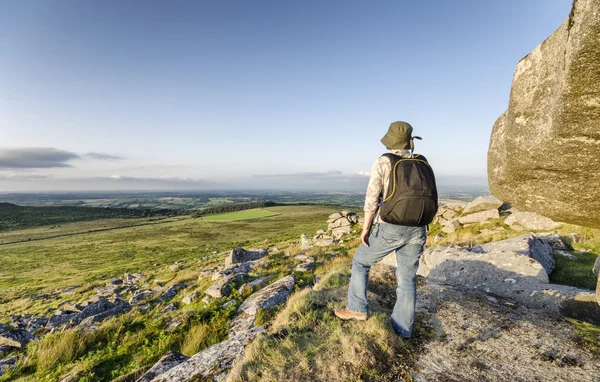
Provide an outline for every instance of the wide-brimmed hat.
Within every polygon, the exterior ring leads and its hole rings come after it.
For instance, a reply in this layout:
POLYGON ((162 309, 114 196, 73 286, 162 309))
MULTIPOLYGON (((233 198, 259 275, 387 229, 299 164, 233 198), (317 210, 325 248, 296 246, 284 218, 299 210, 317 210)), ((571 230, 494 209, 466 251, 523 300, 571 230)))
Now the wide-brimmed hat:
POLYGON ((418 139, 420 140, 423 138, 416 136, 412 136, 413 128, 409 123, 401 121, 397 121, 392 123, 391 123, 387 133, 381 140, 382 144, 384 144, 388 149, 397 150, 407 149, 414 150, 414 139, 418 139))

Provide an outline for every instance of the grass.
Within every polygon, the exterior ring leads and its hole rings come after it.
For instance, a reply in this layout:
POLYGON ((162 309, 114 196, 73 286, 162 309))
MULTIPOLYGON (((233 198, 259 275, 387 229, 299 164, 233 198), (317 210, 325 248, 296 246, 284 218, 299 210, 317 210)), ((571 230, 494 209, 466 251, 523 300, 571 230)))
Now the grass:
POLYGON ((277 216, 278 214, 266 209, 254 209, 250 210, 246 210, 237 212, 226 213, 214 215, 210 215, 202 217, 202 220, 215 221, 240 221, 244 220, 257 219, 267 217, 277 216))
POLYGON ((276 215, 266 219, 228 222, 206 221, 198 219, 189 219, 157 224, 140 226, 9 245, 0 246, 0 256, 2 263, 0 270, 0 317, 5 317, 25 311, 43 311, 49 308, 56 308, 57 300, 46 300, 26 301, 22 299, 35 294, 51 293, 58 288, 64 288, 75 285, 90 285, 92 292, 95 282, 104 285, 103 280, 119 276, 126 272, 158 272, 164 281, 168 281, 172 274, 167 267, 176 261, 182 260, 188 269, 199 269, 198 259, 204 259, 202 266, 217 265, 226 255, 212 255, 231 250, 234 246, 251 247, 268 246, 282 241, 297 240, 303 232, 314 232, 318 229, 326 227, 326 218, 335 209, 315 206, 306 207, 286 206, 265 209, 276 215))
POLYGON ((235 366, 230 375, 232 381, 258 380, 263 381, 302 380, 353 381, 357 380, 384 381, 411 380, 411 371, 416 370, 416 359, 424 344, 430 337, 421 316, 417 317, 415 337, 406 343, 394 332, 389 321, 389 312, 393 303, 389 296, 393 296, 395 280, 392 273, 380 276, 378 281, 377 270, 372 275, 372 283, 386 302, 382 303, 372 302, 376 306, 372 315, 367 321, 361 322, 339 320, 332 314, 332 308, 342 307, 349 278, 350 258, 344 257, 335 260, 325 268, 326 272, 320 276, 320 281, 311 289, 305 289, 293 295, 284 309, 272 320, 269 331, 249 345, 243 360, 235 366))
MULTIPOLYGON (((29 313, 46 314, 68 299, 70 303, 83 302, 95 294, 95 287, 105 285, 105 279, 127 272, 142 271, 145 275, 141 284, 169 286, 182 281, 191 285, 172 300, 181 307, 172 313, 158 314, 167 303, 162 303, 145 313, 135 310, 107 321, 94 333, 69 330, 42 336, 42 340, 28 345, 26 360, 6 373, 0 380, 41 381, 60 380, 68 375, 78 381, 133 381, 168 351, 178 351, 189 356, 226 338, 231 319, 240 303, 251 291, 240 297, 236 290, 227 298, 214 300, 207 305, 199 301, 184 306, 178 301, 193 290, 203 291, 212 284, 209 276, 198 281, 198 271, 224 262, 225 252, 236 246, 260 246, 277 245, 283 248, 291 240, 297 240, 303 232, 313 232, 324 227, 327 216, 334 211, 331 207, 269 207, 276 215, 268 219, 227 222, 215 222, 187 219, 152 225, 97 232, 5 246, 0 246, 0 258, 9 259, 0 270, 0 322, 6 322, 12 314, 29 313), (75 295, 52 294, 54 290, 68 285, 80 285, 75 295), (44 292, 54 295, 49 300, 31 300, 23 297, 44 292), (184 260, 183 268, 175 273, 168 266, 177 260, 184 260), (180 326, 169 332, 167 328, 172 320, 181 320, 180 326), (223 304, 231 299, 238 301, 224 309, 223 304)), ((256 268, 251 277, 267 277, 270 282, 293 272, 296 261, 280 251, 269 256, 270 264, 256 268)), ((296 273, 298 289, 314 283, 314 272, 296 273)), ((313 254, 321 267, 331 249, 315 248, 313 254)), ((259 320, 266 324, 272 320, 277 311, 260 311, 259 320)), ((342 247, 333 250, 341 257, 348 253, 342 247)), ((296 247, 288 247, 289 252, 295 252, 296 247)))

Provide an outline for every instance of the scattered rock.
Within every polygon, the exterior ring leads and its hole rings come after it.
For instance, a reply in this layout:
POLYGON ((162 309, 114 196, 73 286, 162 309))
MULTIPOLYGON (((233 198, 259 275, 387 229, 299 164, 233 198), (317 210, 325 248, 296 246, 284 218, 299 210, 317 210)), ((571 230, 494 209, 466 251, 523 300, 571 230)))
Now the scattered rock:
POLYGON ((135 285, 139 284, 139 283, 143 277, 143 274, 139 273, 130 274, 126 273, 123 277, 123 283, 127 285, 135 285))
POLYGON ((197 291, 196 291, 189 294, 182 299, 182 302, 187 305, 191 304, 193 302, 198 299, 201 295, 201 293, 197 291))
POLYGON ((301 246, 300 249, 303 250, 308 250, 312 248, 312 240, 307 234, 303 233, 301 236, 300 242, 301 246))
POLYGON ((239 274, 235 275, 230 275, 226 276, 215 283, 205 291, 206 295, 216 298, 227 296, 231 293, 231 285, 236 282, 241 281, 248 275, 245 274, 239 274))
POLYGON ((241 247, 236 247, 231 251, 230 255, 226 258, 225 263, 227 267, 234 263, 242 263, 254 260, 257 260, 268 255, 268 251, 265 249, 258 249, 246 250, 241 247))
POLYGON ((294 275, 289 275, 269 285, 250 296, 244 301, 238 310, 238 313, 245 313, 249 315, 256 315, 259 308, 260 309, 271 309, 280 304, 284 303, 289 295, 292 291, 296 280, 294 275))
POLYGON ((295 270, 298 272, 307 272, 315 269, 315 262, 306 262, 308 263, 303 263, 296 266, 295 270))
POLYGON ((242 274, 246 274, 250 272, 254 267, 265 262, 265 259, 258 259, 260 260, 250 261, 233 265, 222 270, 214 273, 211 280, 217 280, 224 277, 232 275, 242 274))
POLYGON ((141 290, 134 294, 131 298, 129 302, 131 305, 135 305, 148 300, 152 298, 156 293, 154 290, 141 290))
POLYGON ((472 214, 462 216, 458 218, 459 223, 464 225, 470 223, 480 223, 485 221, 489 219, 496 219, 501 218, 497 209, 491 209, 491 210, 476 212, 472 214))
POLYGON ((18 355, 14 355, 10 357, 5 359, 1 359, 0 362, 0 377, 3 375, 6 369, 13 367, 17 364, 18 360, 18 355))
POLYGON ((12 329, 0 333, 0 345, 5 345, 20 349, 24 348, 26 344, 35 339, 35 336, 25 330, 21 329, 12 329))
POLYGON ((177 308, 175 304, 174 303, 170 303, 162 309, 160 313, 163 314, 164 314, 177 310, 177 308))
POLYGON ((150 381, 157 382, 161 381, 178 382, 182 382, 194 380, 212 380, 212 378, 222 374, 230 369, 235 361, 243 357, 247 344, 251 341, 259 334, 266 330, 262 327, 255 327, 248 331, 240 334, 222 342, 214 345, 194 355, 188 359, 150 381))
POLYGON ((480 196, 476 198, 465 206, 462 214, 463 216, 471 214, 478 212, 491 210, 500 208, 504 203, 492 195, 486 195, 484 196, 480 196))
POLYGON ((176 366, 189 359, 190 357, 181 354, 176 352, 169 352, 164 356, 138 379, 137 378, 136 382, 149 382, 161 374, 166 372, 176 366))
POLYGON ((182 266, 181 263, 178 262, 173 264, 168 268, 172 271, 176 271, 180 269, 181 269, 182 266))
POLYGON ((459 221, 458 218, 456 219, 450 220, 445 223, 442 229, 443 232, 448 233, 452 233, 456 231, 461 226, 459 221))
POLYGON ((545 230, 554 229, 562 225, 562 223, 556 223, 550 219, 533 212, 529 212, 515 211, 510 216, 505 219, 504 223, 508 225, 512 228, 517 224, 520 226, 530 230, 545 230))
POLYGON ((305 255, 300 254, 293 257, 295 258, 293 259, 305 262, 314 262, 315 260, 314 258, 306 255, 305 255))
POLYGON ((60 329, 66 326, 68 326, 73 318, 76 317, 77 313, 71 313, 65 312, 59 309, 55 314, 51 315, 45 328, 49 330, 53 330, 60 329))
POLYGON ((177 283, 179 284, 175 284, 167 289, 161 296, 156 299, 156 302, 164 302, 169 300, 175 297, 178 291, 187 287, 187 285, 183 283, 177 283))
POLYGON ((26 324, 26 329, 27 331, 32 333, 37 330, 43 328, 47 325, 48 321, 48 318, 43 316, 40 316, 36 317, 32 317, 26 324))
MULTIPOLYGON (((94 324, 99 323, 111 317, 116 316, 131 310, 131 306, 127 302, 120 300, 116 300, 112 304, 111 308, 95 314, 89 316, 83 319, 79 324, 79 326, 84 327, 90 327, 94 324)), ((79 314, 80 316, 83 312, 79 314)))

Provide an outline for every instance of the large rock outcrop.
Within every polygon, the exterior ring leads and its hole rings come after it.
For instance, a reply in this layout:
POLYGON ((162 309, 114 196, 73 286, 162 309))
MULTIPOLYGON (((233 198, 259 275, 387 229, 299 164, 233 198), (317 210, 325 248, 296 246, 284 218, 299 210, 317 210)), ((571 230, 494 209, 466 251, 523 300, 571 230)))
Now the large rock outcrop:
POLYGON ((600 0, 574 0, 571 14, 559 29, 518 63, 514 75, 508 110, 496 122, 492 132, 488 155, 488 175, 490 188, 493 194, 521 210, 537 212, 553 220, 600 228, 600 119, 600 0))

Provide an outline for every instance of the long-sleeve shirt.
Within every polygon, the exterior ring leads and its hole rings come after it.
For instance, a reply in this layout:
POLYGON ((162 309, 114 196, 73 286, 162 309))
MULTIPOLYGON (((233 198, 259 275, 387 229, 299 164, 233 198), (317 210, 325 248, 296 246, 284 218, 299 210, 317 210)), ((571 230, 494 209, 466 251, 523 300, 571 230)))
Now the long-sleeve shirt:
MULTIPOLYGON (((380 219, 378 211, 382 195, 384 199, 387 195, 387 191, 389 187, 389 180, 391 171, 392 171, 390 159, 384 156, 381 156, 376 160, 371 169, 369 183, 366 192, 364 210, 365 214, 372 213, 377 213, 373 221, 373 222, 387 224, 380 219)), ((399 155, 405 158, 409 158, 413 156, 410 150, 391 150, 391 154, 399 155)))

